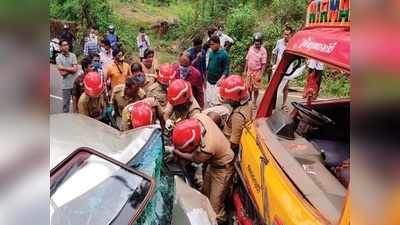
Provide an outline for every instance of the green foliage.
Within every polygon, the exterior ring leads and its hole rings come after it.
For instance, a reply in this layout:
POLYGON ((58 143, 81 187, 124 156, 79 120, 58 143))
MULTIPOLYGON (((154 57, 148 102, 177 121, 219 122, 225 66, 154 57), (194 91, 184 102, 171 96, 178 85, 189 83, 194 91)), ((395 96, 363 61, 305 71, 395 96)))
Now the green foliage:
POLYGON ((225 29, 228 35, 234 39, 235 41, 234 45, 230 48, 229 52, 230 58, 230 64, 231 72, 242 72, 244 68, 245 62, 245 57, 248 49, 251 44, 252 40, 253 30, 255 26, 256 22, 256 14, 254 10, 251 5, 240 5, 236 8, 231 10, 226 20, 226 24, 225 29))
POLYGON ((79 20, 81 12, 80 0, 50 0, 49 3, 49 14, 50 18, 56 19, 60 19, 72 21, 76 21, 79 20))
POLYGON ((271 4, 271 8, 274 16, 274 23, 284 24, 287 23, 293 27, 295 28, 299 28, 303 23, 305 19, 307 6, 307 1, 303 0, 273 0, 271 4))
MULTIPOLYGON (((327 70, 329 71, 323 71, 322 79, 321 83, 320 92, 320 96, 329 97, 349 97, 350 95, 350 80, 348 76, 344 74, 336 72, 331 71, 327 70)), ((290 85, 293 86, 300 87, 304 87, 306 83, 306 78, 307 76, 305 71, 303 75, 298 77, 294 80, 290 82, 290 85)))

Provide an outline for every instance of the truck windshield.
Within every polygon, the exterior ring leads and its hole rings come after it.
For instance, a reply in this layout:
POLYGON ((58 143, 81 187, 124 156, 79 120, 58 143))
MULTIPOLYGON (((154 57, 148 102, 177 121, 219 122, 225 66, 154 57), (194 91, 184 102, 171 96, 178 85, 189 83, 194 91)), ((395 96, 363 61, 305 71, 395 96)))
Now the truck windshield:
POLYGON ((55 225, 67 224, 76 225, 129 224, 131 219, 136 215, 150 189, 151 183, 150 181, 96 155, 85 152, 80 152, 68 162, 51 177, 50 198, 50 224, 55 225))

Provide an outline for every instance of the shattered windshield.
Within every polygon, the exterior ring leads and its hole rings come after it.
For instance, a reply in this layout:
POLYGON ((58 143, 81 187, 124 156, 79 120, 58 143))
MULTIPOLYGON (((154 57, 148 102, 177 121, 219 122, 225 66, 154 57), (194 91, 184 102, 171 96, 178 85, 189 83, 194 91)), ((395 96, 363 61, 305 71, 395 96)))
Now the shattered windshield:
POLYGON ((80 152, 51 177, 50 198, 50 224, 55 225, 78 225, 129 224, 130 220, 134 217, 149 191, 151 185, 150 181, 102 158, 87 152, 80 152))

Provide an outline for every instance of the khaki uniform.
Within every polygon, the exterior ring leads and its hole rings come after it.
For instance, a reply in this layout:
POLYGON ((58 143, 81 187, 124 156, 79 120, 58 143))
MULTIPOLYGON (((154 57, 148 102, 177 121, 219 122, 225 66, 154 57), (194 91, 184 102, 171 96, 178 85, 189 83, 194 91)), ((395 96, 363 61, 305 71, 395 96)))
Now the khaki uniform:
POLYGON ((98 97, 90 97, 84 93, 83 92, 79 99, 78 104, 78 111, 79 113, 90 117, 96 119, 101 119, 101 117, 106 107, 106 101, 104 95, 102 95, 98 97))
POLYGON ((161 107, 166 107, 167 103, 167 95, 166 90, 163 90, 162 86, 160 83, 156 82, 153 83, 147 87, 146 94, 147 97, 153 97, 157 100, 161 107))
MULTIPOLYGON (((122 112, 121 127, 121 131, 126 131, 132 129, 131 121, 131 117, 132 105, 137 101, 130 103, 124 108, 122 112)), ((140 100, 147 102, 153 109, 153 115, 162 115, 160 112, 161 108, 155 98, 153 98, 149 97, 151 98, 147 98, 140 100)))
POLYGON ((233 109, 224 127, 223 132, 230 142, 234 144, 239 144, 243 128, 245 127, 246 123, 247 123, 251 120, 252 116, 252 107, 249 100, 247 102, 233 109))
POLYGON ((181 112, 176 111, 173 106, 169 103, 167 103, 164 113, 164 117, 165 121, 169 119, 176 122, 176 121, 191 118, 196 114, 201 112, 201 108, 193 96, 191 99, 191 101, 192 103, 187 111, 181 112))
POLYGON ((146 96, 146 95, 143 89, 140 88, 136 97, 130 98, 124 95, 125 84, 120 84, 122 85, 117 85, 113 90, 111 98, 111 101, 115 111, 116 111, 118 116, 122 116, 122 112, 125 107, 130 103, 136 102, 136 101, 144 99, 146 96))
POLYGON ((218 223, 226 221, 226 215, 224 203, 232 185, 232 180, 234 171, 233 164, 234 154, 227 139, 217 126, 206 114, 199 113, 193 116, 201 122, 205 130, 205 132, 202 141, 201 147, 193 152, 193 158, 196 163, 205 162, 208 164, 204 174, 203 185, 203 193, 208 197, 213 208, 217 215, 218 223))
POLYGON ((145 74, 145 81, 143 86, 143 90, 147 93, 149 88, 152 84, 156 83, 156 77, 158 77, 154 74, 145 74))

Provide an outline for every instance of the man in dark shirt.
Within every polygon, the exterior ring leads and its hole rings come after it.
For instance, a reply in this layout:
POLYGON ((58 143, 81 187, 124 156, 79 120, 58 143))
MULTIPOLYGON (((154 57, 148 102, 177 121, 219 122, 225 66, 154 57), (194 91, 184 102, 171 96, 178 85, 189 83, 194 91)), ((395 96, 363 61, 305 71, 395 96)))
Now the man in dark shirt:
POLYGON ((224 78, 229 75, 229 57, 226 51, 220 47, 220 40, 218 36, 214 35, 210 39, 210 45, 211 51, 209 55, 207 70, 207 79, 206 98, 209 107, 221 104, 218 99, 217 86, 218 82, 224 78))
POLYGON ((191 85, 193 93, 194 98, 196 99, 202 109, 204 108, 204 88, 203 90, 204 85, 202 77, 200 73, 195 67, 191 65, 191 62, 187 52, 182 52, 180 55, 178 64, 173 65, 175 76, 176 79, 180 79, 188 81, 191 85))
POLYGON ((92 71, 95 71, 95 68, 93 64, 92 63, 92 56, 87 56, 81 61, 81 65, 83 72, 83 74, 82 74, 76 78, 73 84, 72 92, 73 102, 73 112, 76 113, 78 112, 78 104, 79 98, 84 91, 84 82, 83 84, 84 77, 86 74, 92 71))
POLYGON ((188 54, 189 52, 189 56, 192 66, 193 66, 200 72, 204 80, 205 80, 206 68, 206 52, 203 48, 202 50, 202 39, 198 36, 196 36, 192 41, 193 47, 187 49, 188 54))

